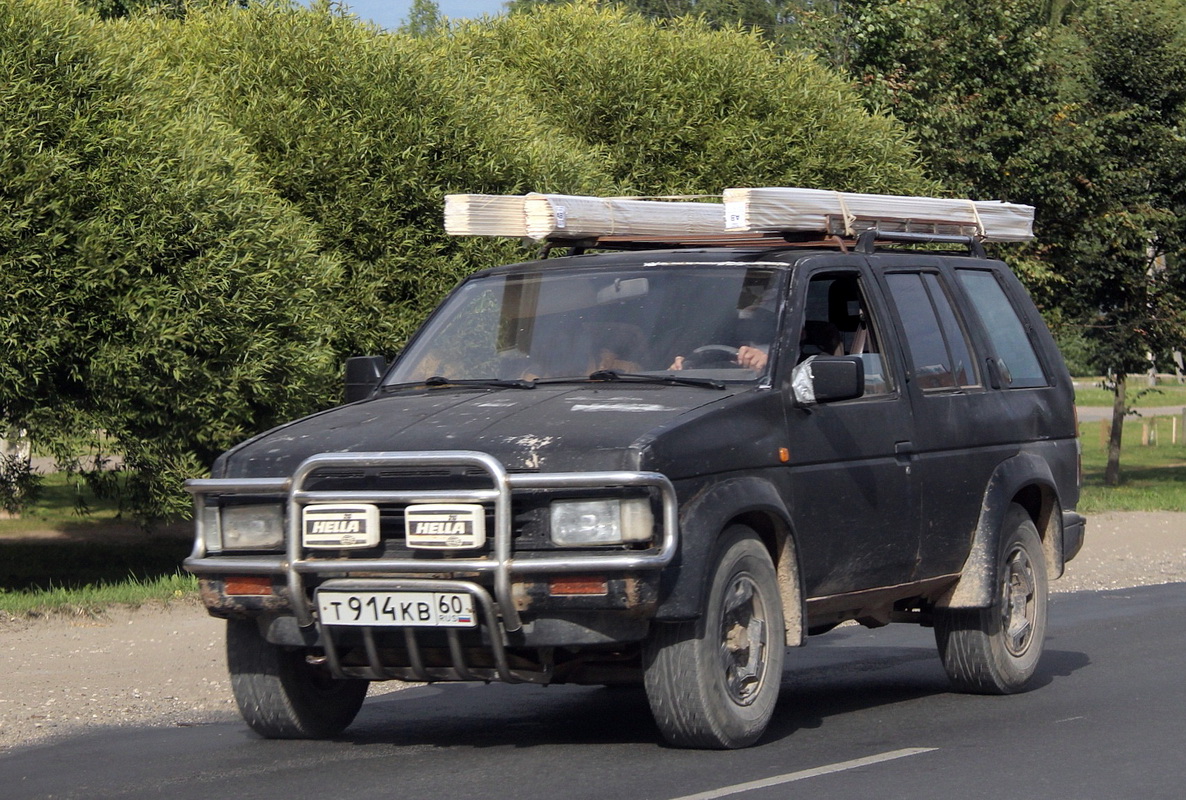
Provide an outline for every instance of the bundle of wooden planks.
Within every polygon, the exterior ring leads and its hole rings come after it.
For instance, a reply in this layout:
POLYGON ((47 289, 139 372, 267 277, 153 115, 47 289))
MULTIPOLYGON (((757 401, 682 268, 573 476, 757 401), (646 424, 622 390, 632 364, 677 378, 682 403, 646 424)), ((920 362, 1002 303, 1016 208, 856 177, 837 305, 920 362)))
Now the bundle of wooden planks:
POLYGON ((813 189, 768 187, 725 189, 720 202, 691 201, 687 198, 606 198, 550 194, 504 195, 463 194, 446 196, 445 227, 453 235, 505 236, 538 240, 629 239, 699 237, 768 232, 837 234, 851 237, 870 228, 889 231, 968 235, 984 241, 1023 241, 1033 238, 1033 207, 1024 205, 990 201, 837 192, 813 189))

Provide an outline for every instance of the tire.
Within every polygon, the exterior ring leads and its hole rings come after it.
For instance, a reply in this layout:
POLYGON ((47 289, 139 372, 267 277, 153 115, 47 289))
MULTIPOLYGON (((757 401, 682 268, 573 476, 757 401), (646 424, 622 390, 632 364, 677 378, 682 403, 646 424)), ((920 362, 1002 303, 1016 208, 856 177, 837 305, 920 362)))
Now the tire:
POLYGON ((1011 694, 1025 690, 1032 680, 1043 650, 1047 619, 1048 574, 1041 542, 1034 524, 1023 507, 1012 505, 1006 515, 998 553, 993 603, 986 609, 952 609, 936 611, 935 632, 938 649, 946 671, 954 687, 959 691, 984 694, 1011 694))
POLYGON ((776 573, 769 553, 753 531, 743 526, 731 526, 717 545, 703 612, 697 621, 657 624, 644 646, 644 683, 652 713, 665 739, 675 747, 732 749, 750 746, 762 736, 772 716, 779 692, 785 648, 783 614, 776 573))
POLYGON ((266 642, 255 621, 232 619, 227 622, 227 656, 233 694, 243 718, 252 729, 267 739, 321 739, 336 736, 351 724, 360 709, 368 688, 368 680, 335 680, 324 668, 306 663, 306 650, 283 647, 266 642))

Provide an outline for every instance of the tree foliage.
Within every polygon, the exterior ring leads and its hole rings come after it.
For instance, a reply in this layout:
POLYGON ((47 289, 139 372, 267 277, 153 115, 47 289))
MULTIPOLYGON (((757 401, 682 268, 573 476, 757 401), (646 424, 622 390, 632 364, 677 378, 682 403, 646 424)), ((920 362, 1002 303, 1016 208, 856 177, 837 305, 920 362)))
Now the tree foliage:
POLYGON ((821 57, 849 73, 860 86, 870 107, 891 112, 916 135, 930 174, 958 196, 1026 203, 1036 206, 1037 245, 1011 249, 1011 258, 1032 289, 1049 306, 1062 284, 1047 255, 1052 244, 1075 232, 1064 227, 1082 214, 1085 167, 1097 145, 1085 129, 1079 77, 1073 62, 1068 63, 1066 39, 1047 25, 1050 11, 1038 0, 1011 0, 973 5, 952 0, 843 0, 838 14, 814 13, 806 19, 801 37, 813 45, 821 57))
POLYGON ((189 11, 218 5, 245 8, 252 0, 75 0, 83 7, 94 11, 103 19, 120 19, 145 14, 159 14, 178 19, 184 18, 189 11))
POLYGON ((146 11, 113 21, 51 0, 0 0, 0 262, 6 281, 0 313, 0 422, 27 424, 45 445, 69 454, 78 437, 104 436, 125 459, 125 473, 91 473, 99 488, 119 489, 137 513, 154 517, 184 508, 180 480, 202 474, 217 452, 259 429, 334 401, 337 366, 345 355, 394 352, 448 288, 475 268, 518 258, 517 245, 492 241, 451 239, 442 232, 442 197, 449 192, 714 193, 729 185, 776 183, 858 190, 930 191, 911 142, 898 122, 862 110, 856 91, 808 56, 779 53, 754 33, 688 19, 660 25, 620 10, 578 5, 394 35, 359 21, 327 1, 308 8, 278 2, 238 5, 188 2, 183 16, 146 11))
POLYGON ((550 125, 601 153, 619 192, 635 193, 715 193, 729 185, 788 185, 871 191, 917 191, 936 188, 924 178, 911 141, 900 125, 885 115, 862 111, 859 93, 807 54, 781 52, 757 35, 733 26, 717 31, 703 21, 681 17, 659 24, 647 23, 619 8, 602 8, 596 3, 539 7, 531 15, 511 15, 489 24, 461 26, 452 39, 482 71, 499 69, 516 75, 537 111, 550 125))
MULTIPOLYGON (((714 28, 742 27, 759 29, 766 36, 776 38, 788 33, 805 9, 813 5, 812 0, 598 0, 598 6, 624 8, 653 20, 672 20, 680 18, 698 18, 714 28)), ((510 13, 524 13, 546 5, 560 5, 574 2, 574 0, 512 0, 506 4, 510 13)))
POLYGON ((213 10, 182 21, 146 18, 121 33, 203 86, 218 100, 220 114, 244 137, 278 195, 303 214, 325 252, 335 255, 346 271, 329 301, 341 321, 333 333, 333 347, 339 354, 393 353, 446 291, 477 264, 510 254, 489 242, 449 240, 442 230, 443 196, 450 192, 522 192, 533 190, 599 191, 609 189, 598 158, 544 126, 501 74, 479 74, 448 56, 449 37, 390 35, 325 6, 311 9, 273 5, 242 12, 213 10))
POLYGON ((1119 375, 1148 369, 1150 359, 1164 366, 1172 349, 1186 348, 1183 311, 1186 298, 1186 271, 1181 260, 1186 253, 1186 3, 1148 0, 1106 0, 1095 5, 1074 26, 1083 44, 1089 78, 1084 100, 1093 113, 1090 126, 1100 150, 1086 193, 1091 214, 1084 220, 1083 235, 1069 244, 1063 257, 1079 266, 1073 294, 1089 324, 1084 332, 1093 343, 1096 365, 1119 375))
MULTIPOLYGON (((1051 317, 1076 326, 1067 338, 1087 341, 1092 365, 1117 377, 1118 413, 1123 414, 1124 375, 1167 361, 1172 350, 1186 347, 1183 256, 1186 93, 1186 8, 1180 0, 1097 0, 1073 4, 1036 0, 1005 0, 990 4, 968 4, 951 0, 845 0, 838 16, 818 16, 809 26, 817 50, 860 82, 871 106, 889 109, 916 133, 932 175, 965 195, 1027 202, 1036 206, 1038 242, 1017 252, 1024 276, 1045 300, 1051 317)), ((1119 416, 1115 423, 1114 459, 1119 459, 1119 416)), ((1108 475, 1117 477, 1115 460, 1108 475)))
POLYGON ((1091 212, 1083 221, 1082 235, 1070 241, 1060 257, 1074 264, 1075 280, 1068 297, 1085 324, 1084 334, 1092 346, 1092 361, 1111 376, 1116 398, 1105 482, 1114 485, 1120 481, 1120 450, 1127 375, 1159 366, 1168 368, 1172 352, 1186 350, 1186 5, 1176 0, 1099 0, 1074 23, 1086 60, 1086 106, 1094 112, 1089 124, 1100 147, 1100 157, 1094 162, 1088 191, 1091 212))
POLYGON ((338 266, 318 251, 300 217, 276 196, 240 136, 209 110, 206 95, 177 81, 174 73, 107 38, 98 22, 49 0, 2 0, 0 8, 0 184, 0 268, 5 284, 0 300, 0 418, 28 423, 43 438, 101 429, 116 440, 132 470, 126 498, 146 515, 178 511, 184 500, 175 492, 181 479, 198 473, 215 453, 254 430, 306 408, 323 392, 332 361, 316 302, 338 266))
POLYGON ((406 19, 400 27, 399 32, 414 36, 424 36, 439 32, 445 22, 436 3, 432 0, 412 0, 406 19))

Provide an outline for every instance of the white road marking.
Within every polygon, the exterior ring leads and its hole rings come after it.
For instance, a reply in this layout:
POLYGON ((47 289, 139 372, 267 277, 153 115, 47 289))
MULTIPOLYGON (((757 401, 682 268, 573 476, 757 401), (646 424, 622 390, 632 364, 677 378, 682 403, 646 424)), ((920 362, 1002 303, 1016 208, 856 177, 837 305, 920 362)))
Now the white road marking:
POLYGON ((906 748, 866 757, 754 781, 724 787, 678 798, 672 800, 712 800, 749 791, 793 782, 813 777, 855 769, 861 767, 934 751, 938 748, 906 748))

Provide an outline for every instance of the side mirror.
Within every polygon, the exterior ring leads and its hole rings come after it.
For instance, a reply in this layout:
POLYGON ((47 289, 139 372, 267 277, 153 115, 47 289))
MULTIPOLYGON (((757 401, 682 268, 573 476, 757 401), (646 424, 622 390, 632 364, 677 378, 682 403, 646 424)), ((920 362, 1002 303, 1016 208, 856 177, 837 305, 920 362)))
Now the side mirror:
POLYGON ((838 357, 814 356, 796 366, 792 373, 792 389, 796 402, 802 406, 857 398, 864 394, 865 384, 864 364, 861 358, 856 356, 838 357))
POLYGON ((345 363, 345 381, 344 402, 350 403, 367 398, 374 391, 386 369, 387 363, 383 356, 361 356, 348 358, 345 363))

